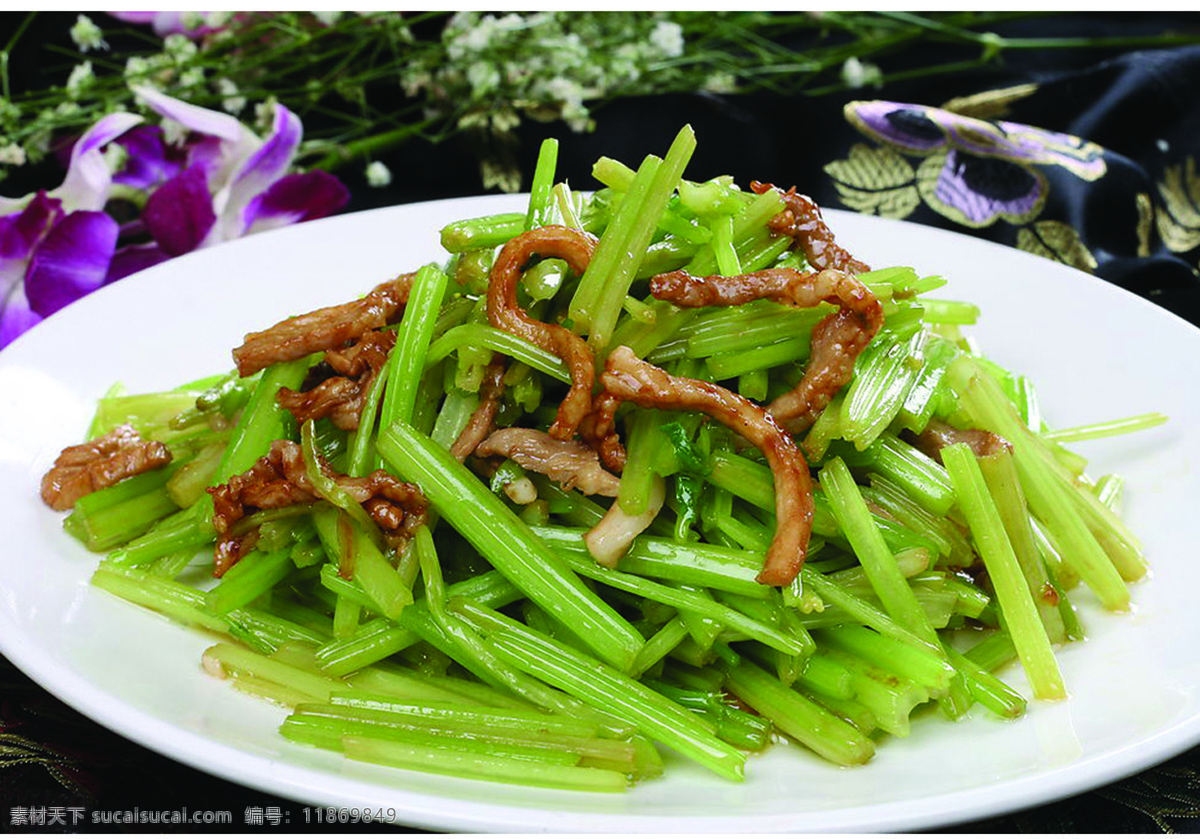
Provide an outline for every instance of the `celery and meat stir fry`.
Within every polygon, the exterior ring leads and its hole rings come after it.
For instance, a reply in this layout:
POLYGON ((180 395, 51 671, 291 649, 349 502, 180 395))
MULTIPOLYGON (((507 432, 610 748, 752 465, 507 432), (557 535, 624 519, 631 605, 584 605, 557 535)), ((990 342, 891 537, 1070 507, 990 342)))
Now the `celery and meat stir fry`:
POLYGON ((782 735, 835 765, 865 764, 886 735, 907 736, 914 712, 960 717, 977 704, 1000 719, 1021 716, 1028 699, 995 674, 1018 660, 1034 700, 1066 696, 1054 649, 1084 636, 1071 598, 1084 589, 1110 611, 1129 607, 1129 586, 1148 570, 1137 540, 1117 516, 1121 479, 1090 480, 1064 442, 1156 425, 1159 415, 1052 433, 1042 421, 1032 383, 986 359, 960 331, 979 315, 974 305, 929 297, 944 281, 899 266, 872 270, 838 242, 815 205, 793 189, 682 177, 696 142, 686 127, 661 159, 650 155, 635 170, 605 157, 593 167, 601 188, 585 198, 555 179, 556 143, 542 146, 527 212, 464 220, 440 231, 448 259, 399 276, 350 301, 266 325, 232 351, 236 369, 166 393, 104 396, 85 443, 67 448, 43 481, 43 496, 87 548, 107 553, 92 578, 101 589, 221 637, 204 655, 205 668, 243 690, 289 707, 282 736, 359 760, 473 778, 587 791, 614 791, 663 771, 662 745, 730 780, 742 779, 746 757, 782 735))

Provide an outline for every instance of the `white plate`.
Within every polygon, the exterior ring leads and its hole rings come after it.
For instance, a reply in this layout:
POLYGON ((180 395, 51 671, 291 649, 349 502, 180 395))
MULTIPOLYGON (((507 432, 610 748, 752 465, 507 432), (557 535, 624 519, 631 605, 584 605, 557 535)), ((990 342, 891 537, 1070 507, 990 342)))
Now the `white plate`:
POLYGON ((1093 460, 1094 474, 1117 470, 1128 477, 1127 518, 1146 543, 1154 578, 1135 586, 1133 614, 1101 615, 1082 594, 1090 640, 1061 651, 1070 700, 1035 704, 1020 721, 1003 723, 978 710, 955 724, 933 714, 919 719, 910 738, 884 742, 870 766, 835 769, 797 748, 779 747, 749 761, 746 783, 730 784, 681 761, 671 761, 666 777, 621 795, 572 794, 450 779, 364 765, 286 742, 276 733, 283 711, 240 694, 200 671, 199 654, 211 640, 88 586, 95 559, 61 531, 60 518, 38 499, 39 478, 61 448, 82 438, 95 400, 117 379, 135 392, 160 389, 231 367, 229 351, 246 333, 291 314, 351 298, 394 274, 440 258, 435 231, 450 220, 524 207, 520 198, 491 197, 400 207, 303 224, 182 257, 106 288, 59 313, 0 353, 0 502, 7 545, 0 556, 0 651, 43 686, 96 721, 148 747, 230 780, 307 803, 391 810, 402 824, 447 830, 656 832, 871 831, 927 828, 1032 806, 1132 774, 1200 742, 1200 609, 1196 609, 1200 435, 1200 393, 1192 377, 1200 357, 1200 331, 1137 297, 1041 258, 935 229, 831 211, 828 215, 842 243, 874 265, 908 264, 952 279, 942 293, 981 304, 984 318, 973 334, 996 361, 1034 377, 1049 420, 1060 427, 1158 409, 1172 416, 1170 425, 1140 435, 1078 447, 1093 460))

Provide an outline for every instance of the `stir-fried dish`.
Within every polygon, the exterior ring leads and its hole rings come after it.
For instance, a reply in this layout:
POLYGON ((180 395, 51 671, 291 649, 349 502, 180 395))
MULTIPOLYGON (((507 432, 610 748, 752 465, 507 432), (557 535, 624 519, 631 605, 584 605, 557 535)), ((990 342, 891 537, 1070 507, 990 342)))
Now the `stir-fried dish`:
MULTIPOLYGON (((543 146, 526 212, 463 220, 440 231, 447 259, 360 289, 330 280, 330 306, 261 326, 232 351, 235 370, 158 394, 104 396, 86 442, 68 447, 43 480, 43 498, 90 549, 107 552, 92 580, 104 590, 221 637, 203 656, 206 670, 288 709, 280 730, 289 740, 404 769, 577 790, 613 791, 663 772, 662 745, 730 780, 742 779, 747 756, 783 736, 837 765, 865 764, 888 735, 906 737, 914 713, 1020 717, 1028 699, 1060 700, 1067 690, 1053 650, 1084 637, 1072 596, 1085 587, 1108 610, 1123 611, 1147 566, 1137 540, 1119 518, 1120 478, 1088 479, 1083 459, 1062 445, 1118 425, 1049 432, 1030 381, 986 358, 962 330, 980 314, 973 305, 929 296, 945 282, 904 267, 869 268, 797 189, 682 177, 696 141, 685 128, 662 159, 650 155, 636 171, 605 157, 593 168, 601 188, 584 197, 555 179, 555 143, 543 146), (1025 675, 1020 691, 1002 680, 1019 671, 1025 675)), ((1118 427, 1146 429, 1164 418, 1146 414, 1118 427)))

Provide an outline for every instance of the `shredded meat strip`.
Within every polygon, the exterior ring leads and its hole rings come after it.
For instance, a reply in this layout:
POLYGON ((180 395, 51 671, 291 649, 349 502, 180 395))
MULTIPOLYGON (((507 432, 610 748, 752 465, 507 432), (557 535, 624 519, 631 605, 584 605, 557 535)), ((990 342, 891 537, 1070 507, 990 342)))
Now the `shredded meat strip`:
POLYGON ((774 232, 791 237, 804 252, 809 265, 818 270, 835 269, 854 274, 864 273, 870 270, 869 266, 855 258, 836 242, 832 231, 822 218, 819 206, 808 196, 797 193, 794 186, 785 192, 771 184, 751 181, 751 189, 759 195, 773 189, 778 190, 786 208, 770 221, 769 226, 774 232))
POLYGON ((276 363, 295 360, 321 350, 337 350, 371 330, 387 325, 401 312, 409 294, 413 274, 406 274, 380 284, 367 295, 359 299, 286 319, 265 330, 247 334, 242 345, 233 350, 233 357, 240 375, 245 377, 276 363))
POLYGON ((64 449, 43 478, 41 484, 41 495, 44 502, 57 512, 71 509, 79 498, 117 483, 124 479, 168 464, 173 456, 162 442, 144 440, 130 424, 119 426, 100 438, 64 449))
POLYGON ((584 417, 590 412, 595 370, 593 354, 581 337, 562 326, 533 320, 518 306, 517 288, 523 269, 534 256, 563 259, 574 273, 583 274, 597 245, 595 238, 576 229, 557 225, 549 225, 526 232, 510 240, 501 250, 492 268, 487 299, 487 314, 492 325, 518 336, 562 358, 571 375, 572 384, 549 431, 554 438, 564 440, 572 438, 584 417))
POLYGON ((336 374, 303 392, 281 387, 276 396, 279 405, 292 413, 298 423, 328 417, 341 430, 352 431, 358 428, 364 404, 395 342, 395 333, 389 330, 371 330, 346 349, 325 351, 325 362, 336 374))
POLYGON ((573 440, 567 441, 554 439, 544 432, 526 428, 506 428, 495 431, 474 450, 477 457, 502 456, 513 460, 525 469, 545 475, 568 490, 574 488, 587 495, 617 496, 621 479, 602 468, 595 451, 582 443, 573 440))
POLYGON ((836 303, 840 309, 821 320, 813 330, 810 358, 804 376, 794 389, 773 401, 768 408, 772 416, 794 432, 799 432, 812 423, 839 389, 851 379, 855 360, 882 326, 884 318, 882 306, 872 292, 855 277, 841 270, 825 269, 815 273, 802 272, 788 268, 778 268, 729 277, 716 276, 698 277, 680 269, 651 279, 651 291, 655 297, 682 307, 737 305, 761 298, 796 307, 811 307, 823 302, 836 303))
POLYGON ((721 387, 704 381, 672 376, 661 369, 638 358, 628 347, 620 346, 609 355, 600 381, 604 389, 596 410, 602 417, 597 426, 612 434, 616 407, 624 400, 644 407, 702 411, 727 426, 763 452, 774 476, 777 526, 763 567, 757 578, 760 583, 773 586, 788 585, 802 569, 811 532, 813 508, 811 479, 807 463, 791 437, 758 405, 721 387))
MULTIPOLYGON (((238 534, 235 524, 253 509, 272 509, 314 502, 319 498, 308 476, 300 444, 287 440, 275 440, 268 455, 261 458, 247 471, 231 478, 227 483, 207 489, 213 500, 213 525, 218 537, 215 555, 215 576, 221 576, 247 552, 247 534, 238 534)), ((366 510, 380 527, 389 543, 395 547, 402 546, 426 517, 427 505, 425 497, 415 485, 399 481, 381 469, 363 477, 352 477, 335 473, 322 460, 320 468, 366 510)))
POLYGON ((485 370, 479 393, 480 402, 450 449, 451 453, 459 462, 463 462, 492 431, 504 391, 503 378, 506 367, 505 363, 494 356, 485 370))
POLYGON ((932 419, 921 433, 916 435, 906 435, 918 450, 940 463, 942 449, 958 443, 966 443, 978 458, 1004 450, 1012 450, 1009 442, 1000 436, 988 431, 976 429, 960 429, 936 419, 932 419))

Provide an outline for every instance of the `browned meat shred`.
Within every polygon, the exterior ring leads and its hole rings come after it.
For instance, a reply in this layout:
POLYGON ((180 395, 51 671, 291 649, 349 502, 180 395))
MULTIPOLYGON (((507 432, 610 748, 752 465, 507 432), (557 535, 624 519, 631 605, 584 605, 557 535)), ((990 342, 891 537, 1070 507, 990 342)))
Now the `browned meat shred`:
POLYGON ((341 349, 367 332, 391 323, 407 301, 413 274, 406 274, 380 284, 363 298, 286 319, 265 330, 247 334, 242 345, 233 350, 233 357, 240 375, 245 377, 276 363, 299 359, 318 351, 341 349))
POLYGON ((452 455, 460 462, 464 461, 488 435, 492 431, 504 392, 503 378, 506 367, 502 360, 498 360, 494 357, 485 370, 479 393, 480 402, 450 449, 452 455))
POLYGON ((620 479, 602 468, 596 452, 581 442, 557 440, 538 430, 523 428, 508 428, 495 431, 474 450, 479 457, 500 456, 512 459, 524 469, 545 475, 567 489, 577 489, 586 495, 617 496, 620 479))
POLYGON ((64 449, 41 481, 41 495, 44 502, 56 511, 64 511, 72 508, 78 499, 93 492, 113 485, 125 479, 168 464, 173 456, 162 442, 143 440, 131 425, 125 423, 100 438, 64 449))
POLYGON ((339 429, 352 431, 358 428, 365 401, 386 361, 395 342, 395 333, 390 330, 371 330, 346 349, 325 351, 325 362, 336 374, 307 390, 298 391, 281 387, 276 396, 278 404, 293 414, 298 423, 328 417, 339 429))
POLYGON ((535 256, 564 259, 573 273, 583 274, 597 245, 595 238, 577 229, 556 225, 548 225, 524 233, 510 240, 501 250, 492 269, 487 298, 487 314, 492 325, 526 340, 562 358, 571 375, 572 383, 548 432, 556 439, 567 440, 574 436, 580 423, 591 410, 591 400, 595 374, 593 354, 582 338, 563 326, 533 320, 520 307, 517 300, 517 286, 525 266, 535 256))
MULTIPOLYGON (((808 196, 800 194, 793 187, 786 191, 778 190, 786 208, 768 223, 774 232, 793 238, 794 244, 802 249, 810 266, 818 270, 835 269, 854 274, 864 273, 870 270, 869 266, 855 258, 835 241, 834 233, 822 219, 819 206, 808 196)), ((752 181, 751 188, 758 195, 777 188, 771 184, 752 181)))
MULTIPOLYGON (((218 537, 215 555, 214 576, 221 576, 244 555, 246 534, 238 533, 237 522, 254 509, 274 509, 320 500, 309 478, 300 445, 289 440, 275 440, 268 455, 261 458, 247 471, 231 478, 227 483, 207 489, 213 500, 213 525, 218 537)), ((321 469, 366 510, 380 527, 390 545, 399 548, 426 519, 427 501, 416 485, 399 481, 381 469, 363 477, 352 477, 335 473, 322 461, 321 469)))
POLYGON ((785 267, 729 277, 716 276, 698 277, 681 270, 657 276, 650 281, 654 297, 685 307, 736 305, 763 298, 794 307, 811 307, 825 301, 839 305, 839 310, 822 319, 813 330, 810 358, 804 376, 794 389, 773 401, 768 408, 772 416, 794 432, 798 432, 812 423, 836 393, 852 376, 855 359, 869 343, 883 324, 883 309, 874 294, 855 277, 841 270, 826 269, 812 274, 785 267))
POLYGON ((763 452, 774 476, 777 526, 763 567, 757 578, 760 583, 773 586, 787 585, 797 576, 803 565, 811 532, 813 509, 811 479, 807 463, 791 437, 758 405, 726 389, 704 381, 672 376, 665 371, 636 357, 628 347, 620 346, 609 355, 601 380, 603 395, 597 403, 598 431, 613 434, 615 411, 624 400, 643 407, 702 411, 727 426, 763 452))
POLYGON ((1011 446, 1004 438, 989 431, 974 429, 960 429, 936 419, 932 419, 921 433, 908 437, 919 451, 941 463, 941 450, 951 445, 962 443, 967 444, 978 458, 1004 450, 1011 450, 1011 446))

